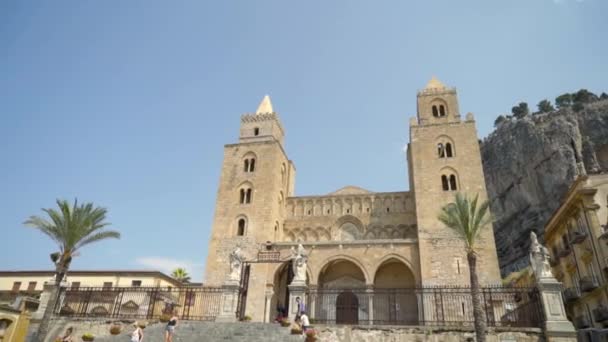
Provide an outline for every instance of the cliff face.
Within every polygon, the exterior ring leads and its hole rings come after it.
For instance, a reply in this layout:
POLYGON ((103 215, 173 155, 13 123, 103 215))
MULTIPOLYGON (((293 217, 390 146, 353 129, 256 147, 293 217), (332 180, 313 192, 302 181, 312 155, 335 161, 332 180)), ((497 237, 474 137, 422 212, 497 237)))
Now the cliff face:
POLYGON ((568 108, 545 114, 530 115, 521 119, 508 119, 500 123, 496 130, 482 141, 481 150, 486 183, 492 212, 495 217, 494 230, 502 276, 528 266, 529 231, 534 230, 542 240, 545 224, 559 205, 562 198, 576 177, 582 173, 595 173, 608 170, 608 101, 598 101, 587 105, 581 112, 575 112, 568 108))

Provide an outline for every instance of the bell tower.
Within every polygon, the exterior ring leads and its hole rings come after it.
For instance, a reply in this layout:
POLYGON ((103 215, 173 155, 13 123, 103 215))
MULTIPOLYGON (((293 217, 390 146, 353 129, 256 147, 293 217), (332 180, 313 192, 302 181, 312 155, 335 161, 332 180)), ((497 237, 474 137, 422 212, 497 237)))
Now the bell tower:
MULTIPOLYGON (((205 285, 218 286, 225 281, 229 268, 229 254, 239 245, 247 261, 255 259, 261 245, 269 241, 276 241, 281 239, 285 210, 285 199, 294 193, 295 168, 288 158, 283 146, 284 138, 284 131, 278 115, 274 110, 269 96, 265 96, 255 112, 242 115, 238 143, 224 145, 224 156, 217 194, 215 211, 206 266, 205 285)), ((264 293, 266 286, 266 276, 268 264, 251 264, 249 286, 250 293, 264 293)), ((264 296, 252 296, 247 299, 246 313, 252 317, 263 317, 264 303, 264 296)))
MULTIPOLYGON (((468 265, 463 241, 455 232, 441 224, 437 218, 443 206, 454 201, 455 192, 460 192, 472 197, 479 193, 479 201, 487 200, 487 195, 479 145, 473 114, 468 113, 463 121, 459 112, 456 88, 448 87, 433 77, 424 88, 417 93, 417 116, 410 121, 410 142, 408 146, 408 154, 410 185, 415 197, 422 282, 426 285, 462 285, 469 284, 468 265)), ((500 283, 500 275, 492 227, 486 227, 477 241, 478 257, 478 272, 480 283, 500 283)))

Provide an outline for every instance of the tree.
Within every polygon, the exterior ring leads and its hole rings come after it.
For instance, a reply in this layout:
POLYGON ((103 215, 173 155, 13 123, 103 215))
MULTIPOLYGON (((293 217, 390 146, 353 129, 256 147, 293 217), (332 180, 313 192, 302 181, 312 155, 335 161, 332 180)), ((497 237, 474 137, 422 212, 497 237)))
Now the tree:
POLYGON ((79 204, 76 199, 71 207, 66 200, 56 200, 59 209, 42 209, 51 220, 38 216, 31 216, 23 224, 38 230, 52 239, 58 245, 59 251, 50 255, 52 261, 55 265, 55 284, 38 330, 37 340, 43 342, 47 334, 51 318, 59 292, 59 287, 69 269, 73 257, 78 256, 77 252, 83 247, 92 243, 111 238, 120 238, 120 232, 109 230, 104 230, 109 224, 106 220, 107 209, 95 206, 91 203, 79 204))
POLYGON ((567 107, 572 105, 572 94, 566 93, 556 97, 555 102, 557 108, 562 108, 567 107))
POLYGON ((529 114, 529 110, 528 105, 526 102, 521 102, 516 106, 512 107, 512 112, 513 116, 519 119, 524 117, 528 115, 529 114))
POLYGON ((593 102, 598 100, 598 98, 594 93, 590 92, 586 89, 580 89, 578 92, 573 95, 573 102, 583 104, 593 102))
POLYGON ((191 278, 190 276, 184 268, 177 268, 172 272, 171 276, 175 279, 183 283, 187 283, 189 282, 191 278))
POLYGON ((494 127, 496 127, 501 123, 506 120, 505 116, 501 115, 500 115, 495 119, 494 123, 494 127))
POLYGON ((470 273, 470 281, 473 309, 474 320, 477 342, 485 342, 486 324, 483 307, 480 294, 480 290, 477 272, 477 263, 476 242, 477 238, 482 230, 490 225, 491 221, 489 210, 489 202, 485 201, 478 206, 478 194, 472 200, 458 192, 455 197, 455 202, 448 204, 442 208, 438 216, 438 220, 448 227, 454 230, 464 241, 470 273))
POLYGON ((604 92, 602 92, 599 98, 601 100, 607 100, 608 98, 608 94, 607 94, 604 92))
POLYGON ((539 113, 546 113, 554 111, 555 109, 551 103, 551 102, 546 99, 545 99, 541 101, 537 105, 539 113))

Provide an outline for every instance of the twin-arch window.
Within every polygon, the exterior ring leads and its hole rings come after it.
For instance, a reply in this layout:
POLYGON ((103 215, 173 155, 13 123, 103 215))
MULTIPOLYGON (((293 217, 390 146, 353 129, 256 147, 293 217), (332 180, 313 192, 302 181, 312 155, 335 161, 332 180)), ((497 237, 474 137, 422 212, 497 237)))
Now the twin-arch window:
POLYGON ((244 172, 254 172, 255 168, 255 158, 247 158, 249 159, 244 159, 244 172))
POLYGON ((241 188, 240 191, 240 204, 247 204, 251 203, 252 197, 252 189, 250 188, 241 188))
POLYGON ((449 158, 453 157, 453 151, 452 144, 448 142, 449 143, 438 143, 437 145, 438 153, 438 157, 441 158, 449 158))
POLYGON ((433 105, 432 108, 432 112, 434 117, 444 117, 446 114, 446 110, 444 105, 440 104, 441 105, 433 105))
POLYGON ((441 177, 442 187, 443 191, 456 191, 457 189, 457 183, 456 176, 453 174, 449 175, 442 175, 441 177))

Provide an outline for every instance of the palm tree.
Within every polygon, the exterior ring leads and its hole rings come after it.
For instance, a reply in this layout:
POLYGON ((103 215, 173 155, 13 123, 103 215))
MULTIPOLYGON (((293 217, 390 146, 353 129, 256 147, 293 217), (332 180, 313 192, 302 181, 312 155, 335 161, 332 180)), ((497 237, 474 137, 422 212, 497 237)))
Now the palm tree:
POLYGON ((48 332, 49 324, 59 293, 59 287, 69 269, 72 259, 82 247, 98 241, 110 238, 120 238, 120 232, 103 229, 110 224, 106 220, 107 209, 100 207, 96 207, 91 203, 79 204, 76 199, 72 206, 65 200, 56 200, 59 209, 42 209, 51 220, 37 216, 32 216, 23 223, 27 226, 34 228, 45 234, 58 244, 59 251, 51 254, 51 259, 55 265, 55 283, 38 330, 38 340, 43 341, 48 332))
POLYGON ((441 211, 438 218, 441 222, 458 233, 464 241, 470 273, 470 281, 476 337, 476 342, 485 342, 486 324, 484 312, 481 299, 477 270, 477 254, 475 251, 477 237, 484 228, 490 225, 491 221, 491 216, 489 212, 489 202, 485 201, 478 206, 478 194, 472 200, 458 192, 455 197, 455 202, 442 207, 441 211))
POLYGON ((172 272, 171 276, 175 279, 183 283, 187 283, 189 282, 191 278, 190 276, 184 268, 177 268, 172 272))

